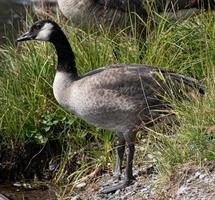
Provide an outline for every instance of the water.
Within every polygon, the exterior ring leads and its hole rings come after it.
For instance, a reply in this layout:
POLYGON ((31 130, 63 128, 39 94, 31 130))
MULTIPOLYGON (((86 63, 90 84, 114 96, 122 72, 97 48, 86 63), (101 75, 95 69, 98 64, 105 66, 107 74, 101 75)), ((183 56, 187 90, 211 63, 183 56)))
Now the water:
POLYGON ((0 44, 2 44, 8 39, 13 41, 16 39, 14 39, 17 33, 20 28, 21 22, 25 17, 25 10, 24 6, 28 4, 30 2, 26 0, 0 0, 0 44))
POLYGON ((43 2, 44 4, 51 1, 50 5, 54 4, 57 0, 0 0, 0 45, 4 43, 7 39, 13 42, 17 36, 18 32, 20 32, 20 29, 25 19, 26 14, 25 9, 26 7, 30 7, 34 4, 43 2))
POLYGON ((1 195, 3 195, 9 199, 10 200, 50 200, 57 199, 55 195, 55 189, 50 186, 49 187, 44 185, 43 186, 39 186, 36 188, 33 187, 31 188, 26 189, 26 188, 14 186, 16 184, 9 182, 0 182, 0 200, 4 200, 4 198, 1 198, 1 195))

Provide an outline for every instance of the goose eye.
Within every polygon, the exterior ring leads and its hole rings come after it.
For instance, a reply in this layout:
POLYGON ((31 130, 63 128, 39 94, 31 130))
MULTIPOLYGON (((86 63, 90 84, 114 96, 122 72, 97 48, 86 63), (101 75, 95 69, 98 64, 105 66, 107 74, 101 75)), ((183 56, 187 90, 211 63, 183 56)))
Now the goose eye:
POLYGON ((42 24, 37 24, 36 23, 35 28, 38 30, 42 28, 42 24))

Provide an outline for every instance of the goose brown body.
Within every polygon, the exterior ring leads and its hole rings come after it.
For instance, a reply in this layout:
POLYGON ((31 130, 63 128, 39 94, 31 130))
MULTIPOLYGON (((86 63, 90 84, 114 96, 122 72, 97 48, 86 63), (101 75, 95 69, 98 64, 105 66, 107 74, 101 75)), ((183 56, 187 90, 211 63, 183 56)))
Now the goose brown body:
POLYGON ((166 81, 171 78, 172 73, 152 66, 146 65, 128 64, 130 65, 113 65, 93 71, 74 81, 69 77, 69 73, 63 72, 57 72, 54 81, 53 88, 55 97, 60 104, 86 121, 100 128, 121 132, 134 129, 142 123, 152 124, 159 116, 163 114, 162 110, 167 110, 167 103, 162 100, 161 96, 166 92, 167 94, 177 90, 180 88, 180 77, 178 74, 178 80, 174 80, 174 87, 171 87, 166 81), (160 72, 164 78, 165 76, 165 82, 159 77, 160 72))
POLYGON ((152 126, 157 123, 167 110, 171 109, 171 100, 177 97, 176 93, 185 90, 185 91, 196 90, 203 94, 205 89, 197 80, 162 69, 148 65, 126 64, 117 64, 99 68, 82 76, 78 76, 74 55, 70 45, 65 35, 58 25, 54 22, 49 20, 42 20, 33 25, 30 30, 17 39, 18 41, 35 40, 49 41, 54 45, 57 53, 58 59, 57 71, 54 79, 53 88, 55 98, 61 105, 87 122, 101 128, 115 131, 118 137, 118 141, 116 149, 116 162, 114 174, 116 178, 120 178, 121 168, 126 143, 128 148, 127 166, 126 167, 125 178, 122 184, 106 188, 102 191, 106 193, 121 189, 131 184, 133 180, 132 164, 135 150, 135 138, 137 131, 142 129, 147 126, 152 126))

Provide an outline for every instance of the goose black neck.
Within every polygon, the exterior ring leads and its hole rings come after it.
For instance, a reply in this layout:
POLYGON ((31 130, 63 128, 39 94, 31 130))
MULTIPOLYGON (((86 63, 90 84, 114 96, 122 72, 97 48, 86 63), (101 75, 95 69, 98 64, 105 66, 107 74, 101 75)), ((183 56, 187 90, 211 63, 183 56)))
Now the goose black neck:
POLYGON ((71 74, 73 78, 77 78, 78 77, 76 65, 75 58, 75 56, 69 43, 69 42, 66 37, 62 30, 58 29, 59 30, 54 31, 51 36, 50 41, 55 47, 57 53, 58 59, 57 71, 71 73, 71 74))

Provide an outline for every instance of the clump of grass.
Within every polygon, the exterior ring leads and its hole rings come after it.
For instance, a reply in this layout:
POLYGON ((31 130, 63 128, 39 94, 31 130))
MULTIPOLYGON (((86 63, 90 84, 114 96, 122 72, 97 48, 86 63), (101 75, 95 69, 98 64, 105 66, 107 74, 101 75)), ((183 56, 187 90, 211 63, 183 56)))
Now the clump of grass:
MULTIPOLYGON (((215 141, 214 132, 210 132, 207 130, 215 124, 214 111, 215 113, 214 104, 214 97, 215 93, 214 91, 206 93, 205 97, 201 97, 201 99, 197 99, 192 101, 188 101, 181 103, 175 104, 175 111, 179 119, 180 125, 178 130, 173 132, 175 135, 168 136, 159 134, 157 136, 160 142, 155 145, 157 152, 154 154, 160 153, 158 154, 162 156, 158 160, 157 170, 164 174, 168 174, 175 170, 175 166, 183 164, 187 162, 194 161, 200 165, 202 165, 215 159, 215 150, 214 143, 215 141)), ((214 87, 209 87, 210 90, 214 87)))
POLYGON ((164 130, 152 131, 154 146, 156 150, 155 157, 158 158, 157 167, 158 171, 163 174, 167 174, 173 171, 177 165, 191 161, 195 161, 201 165, 201 164, 215 159, 214 135, 207 132, 208 128, 214 125, 214 68, 215 48, 213 39, 215 27, 213 21, 215 16, 214 13, 203 13, 200 15, 189 19, 183 22, 177 23, 160 32, 158 27, 158 32, 155 33, 158 38, 158 41, 153 40, 155 35, 150 36, 148 41, 150 46, 145 54, 151 56, 149 61, 157 62, 161 66, 165 66, 169 69, 187 75, 194 77, 202 81, 207 86, 205 97, 195 97, 189 101, 177 102, 173 102, 174 111, 179 120, 180 126, 164 129, 173 133, 173 135, 165 135, 164 130), (159 56, 153 56, 154 55, 158 52, 159 56))
MULTIPOLYGON (((170 22, 162 18, 155 28, 148 33, 143 52, 139 51, 139 39, 134 36, 128 36, 122 31, 113 36, 103 30, 93 33, 89 33, 73 27, 70 23, 64 23, 58 17, 58 22, 66 32, 75 53, 78 69, 80 74, 87 72, 98 67, 114 63, 145 63, 165 67, 171 70, 203 80, 205 84, 209 86, 205 97, 201 100, 190 102, 183 102, 175 105, 175 110, 180 120, 180 128, 176 136, 163 136, 159 134, 154 136, 155 141, 161 141, 153 144, 162 155, 158 157, 158 169, 163 172, 169 172, 178 164, 194 159, 200 162, 206 159, 214 159, 214 149, 213 145, 214 139, 205 134, 208 127, 214 123, 214 103, 213 80, 215 57, 215 43, 213 39, 215 35, 214 14, 210 13, 190 18, 182 22, 170 22), (113 49, 117 47, 117 57, 114 53, 113 49), (139 59, 141 52, 144 60, 139 59)), ((33 41, 16 46, 10 43, 1 47, 0 52, 0 100, 1 104, 0 131, 1 145, 5 144, 10 148, 15 145, 21 145, 28 141, 32 140, 45 145, 48 140, 59 140, 63 148, 56 174, 54 181, 58 182, 68 176, 69 181, 76 180, 82 175, 87 173, 97 164, 105 166, 106 163, 113 159, 110 153, 112 137, 110 132, 103 131, 89 125, 60 107, 53 98, 52 89, 52 82, 54 77, 56 62, 55 52, 52 46, 45 43, 33 41), (72 166, 74 174, 66 174, 67 168, 72 166)), ((31 25, 32 19, 28 20, 31 25)))

